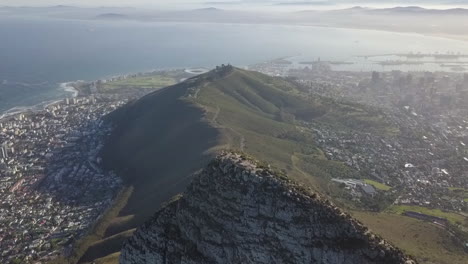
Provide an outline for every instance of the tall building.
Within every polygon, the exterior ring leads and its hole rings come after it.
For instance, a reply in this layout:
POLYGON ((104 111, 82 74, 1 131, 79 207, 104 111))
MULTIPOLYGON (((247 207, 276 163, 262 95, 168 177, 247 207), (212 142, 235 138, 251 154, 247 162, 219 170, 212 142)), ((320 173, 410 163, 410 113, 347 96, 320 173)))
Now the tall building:
POLYGON ((372 83, 376 83, 380 81, 380 73, 375 71, 373 72, 372 73, 372 83))
POLYGON ((0 151, 1 157, 4 159, 8 158, 8 150, 6 146, 1 146, 0 151))
POLYGON ((468 89, 468 73, 465 73, 463 77, 463 82, 460 88, 460 90, 464 90, 468 89))

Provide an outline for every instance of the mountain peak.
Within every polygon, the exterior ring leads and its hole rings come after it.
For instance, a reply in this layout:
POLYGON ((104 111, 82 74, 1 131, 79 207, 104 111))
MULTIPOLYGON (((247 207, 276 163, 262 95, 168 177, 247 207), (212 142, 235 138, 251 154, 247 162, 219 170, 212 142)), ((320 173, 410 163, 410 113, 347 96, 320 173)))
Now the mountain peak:
POLYGON ((214 12, 218 11, 222 11, 223 10, 218 8, 212 7, 209 7, 205 8, 195 9, 195 11, 206 11, 211 12, 216 11, 214 12))
POLYGON ((183 195, 166 206, 134 234, 124 245, 120 259, 121 264, 154 263, 337 263, 415 263, 400 251, 370 232, 361 224, 329 202, 306 190, 283 175, 272 170, 267 166, 261 166, 258 162, 235 153, 225 153, 217 157, 195 176, 183 195))
POLYGON ((405 11, 412 12, 428 10, 424 8, 419 6, 396 6, 398 7, 390 8, 390 10, 399 11, 405 11))
POLYGON ((127 17, 126 15, 117 13, 103 13, 105 14, 101 14, 96 17, 96 18, 101 19, 122 19, 127 17))

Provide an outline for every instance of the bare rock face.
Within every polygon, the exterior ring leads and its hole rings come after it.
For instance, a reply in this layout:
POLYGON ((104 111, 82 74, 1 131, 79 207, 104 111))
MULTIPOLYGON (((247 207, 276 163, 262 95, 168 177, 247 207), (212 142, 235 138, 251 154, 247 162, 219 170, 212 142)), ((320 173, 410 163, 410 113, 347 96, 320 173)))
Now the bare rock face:
POLYGON ((305 191, 299 186, 265 168, 261 168, 253 161, 247 160, 237 154, 222 154, 200 172, 182 196, 165 207, 143 226, 124 244, 119 263, 126 264, 163 264, 240 263, 325 263, 329 264, 348 263, 364 264, 369 263, 397 263, 410 264, 415 262, 406 256, 402 252, 371 233, 361 224, 344 213, 327 201, 305 191))

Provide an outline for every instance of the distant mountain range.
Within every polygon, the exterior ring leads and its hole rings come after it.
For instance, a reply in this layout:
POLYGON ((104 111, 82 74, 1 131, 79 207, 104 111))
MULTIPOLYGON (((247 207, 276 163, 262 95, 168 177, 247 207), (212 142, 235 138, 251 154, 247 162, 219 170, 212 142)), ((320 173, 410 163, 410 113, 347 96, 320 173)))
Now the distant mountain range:
MULTIPOLYGON (((400 13, 423 14, 468 14, 468 9, 462 8, 438 9, 432 9, 419 6, 398 6, 390 8, 371 8, 359 6, 345 9, 330 10, 328 11, 325 10, 319 11, 325 13, 338 11, 341 12, 351 11, 355 12, 358 11, 372 13, 391 13, 396 14, 400 13)), ((1 9, 19 10, 26 9, 33 11, 34 10, 42 11, 47 10, 52 10, 57 11, 58 9, 69 10, 73 9, 78 10, 84 10, 88 11, 101 9, 106 10, 130 10, 134 11, 139 9, 123 7, 108 7, 88 8, 63 5, 56 5, 58 6, 40 7, 36 7, 22 6, 18 7, 8 6, 0 6, 1 9)), ((306 6, 329 5, 329 2, 285 2, 283 3, 276 3, 276 5, 302 5, 306 6)), ((204 11, 223 11, 223 9, 212 7, 203 8, 190 10, 186 10, 185 13, 204 11)), ((144 13, 161 13, 172 12, 174 11, 154 10, 144 10, 144 13)), ((319 10, 303 10, 302 12, 313 12, 319 10)), ((213 5, 220 2, 212 2, 213 5)), ((233 10, 224 10, 228 12, 233 10)))
POLYGON ((104 13, 106 14, 101 14, 97 16, 96 15, 96 19, 112 20, 116 20, 125 19, 128 17, 126 15, 115 13, 104 13))
POLYGON ((224 11, 221 9, 212 7, 208 7, 208 8, 195 9, 194 11, 211 11, 209 12, 214 11, 212 12, 220 11, 224 11))
POLYGON ((296 2, 285 2, 275 3, 275 5, 282 6, 331 6, 335 5, 331 2, 329 1, 298 1, 296 2))
POLYGON ((320 10, 308 10, 298 11, 298 13, 307 12, 316 12, 333 14, 334 13, 339 13, 343 14, 360 12, 364 14, 372 14, 376 15, 381 14, 392 15, 413 14, 442 15, 461 15, 468 14, 468 9, 461 8, 443 9, 429 9, 417 6, 400 6, 389 8, 371 8, 359 6, 349 8, 334 10, 318 11, 320 10))
POLYGON ((468 9, 459 8, 447 9, 428 9, 417 6, 408 6, 406 7, 395 7, 391 8, 375 9, 361 8, 357 7, 352 9, 353 11, 360 10, 364 12, 375 13, 379 14, 380 13, 384 13, 392 15, 393 14, 409 14, 413 15, 417 14, 438 15, 463 15, 468 14, 468 9))

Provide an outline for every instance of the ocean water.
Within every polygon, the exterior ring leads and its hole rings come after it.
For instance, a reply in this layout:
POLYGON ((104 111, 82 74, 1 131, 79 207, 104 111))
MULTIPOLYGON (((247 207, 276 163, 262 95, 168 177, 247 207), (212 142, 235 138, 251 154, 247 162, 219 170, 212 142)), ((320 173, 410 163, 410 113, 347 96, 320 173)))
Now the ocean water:
MULTIPOLYGON (((0 112, 19 106, 29 106, 48 100, 54 100, 69 95, 61 83, 76 80, 92 80, 108 76, 163 68, 194 67, 211 67, 224 63, 230 63, 237 66, 243 66, 280 57, 295 56, 305 61, 315 59, 319 57, 323 60, 356 61, 356 56, 394 53, 450 51, 468 53, 468 46, 466 42, 413 34, 403 34, 377 31, 296 26, 265 25, 223 24, 153 23, 133 22, 64 20, 40 18, 0 17, 0 112)), ((373 70, 376 66, 362 61, 358 64, 343 66, 348 70, 373 70)), ((419 65, 407 70, 429 70, 419 65)))

